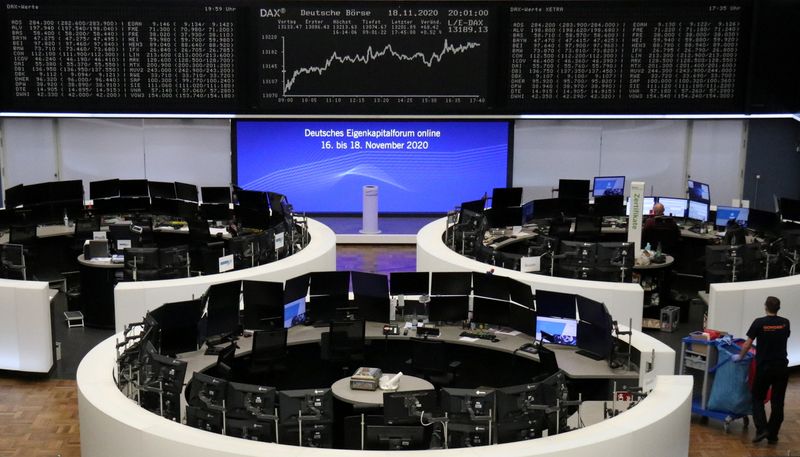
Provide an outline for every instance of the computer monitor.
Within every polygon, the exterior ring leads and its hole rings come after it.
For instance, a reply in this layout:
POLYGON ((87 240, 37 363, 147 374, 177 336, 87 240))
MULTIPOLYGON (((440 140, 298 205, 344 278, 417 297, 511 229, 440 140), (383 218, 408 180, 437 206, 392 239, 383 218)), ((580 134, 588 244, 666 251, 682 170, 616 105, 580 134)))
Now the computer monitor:
POLYGON ((223 416, 222 411, 210 411, 199 407, 187 406, 186 409, 186 425, 199 429, 214 433, 222 433, 223 425, 223 416))
POLYGON ((472 321, 484 324, 492 324, 500 326, 509 326, 509 310, 510 306, 517 306, 506 300, 498 300, 476 296, 473 299, 473 308, 472 321))
POLYGON ((537 382, 533 382, 525 384, 505 387, 496 390, 496 419, 498 423, 513 422, 532 419, 531 414, 535 417, 537 413, 542 415, 542 420, 546 410, 543 408, 555 406, 557 399, 554 389, 549 385, 537 382))
POLYGON ((390 291, 391 295, 417 295, 428 294, 430 290, 430 272, 390 272, 390 291))
POLYGON ((429 320, 435 322, 446 322, 455 323, 464 321, 468 319, 469 301, 469 296, 466 295, 462 296, 431 296, 430 301, 428 304, 429 320))
POLYGON ((442 388, 440 391, 440 401, 442 409, 447 412, 451 420, 458 421, 464 421, 487 420, 490 416, 494 418, 495 393, 494 389, 482 389, 442 388))
POLYGON ((272 387, 232 382, 229 382, 227 387, 226 400, 226 414, 228 418, 243 419, 272 420, 278 420, 275 416, 276 402, 276 389, 272 387))
POLYGON ((148 181, 143 179, 131 179, 129 180, 119 180, 119 185, 120 197, 149 197, 148 181))
POLYGON ((176 187, 174 182, 169 182, 149 181, 148 184, 149 193, 151 198, 176 199, 176 187))
POLYGON ((112 179, 108 180, 94 181, 90 182, 90 195, 91 199, 97 199, 119 197, 120 195, 120 190, 119 179, 112 179))
POLYGON ((481 297, 491 298, 499 300, 509 300, 510 296, 509 287, 509 279, 506 277, 480 272, 472 272, 473 295, 481 297))
POLYGON ((470 295, 471 291, 472 274, 469 272, 431 272, 431 295, 470 295))
POLYGON ((561 215, 561 205, 558 198, 551 198, 549 199, 539 199, 533 201, 533 211, 532 220, 552 219, 561 215))
POLYGON ((187 362, 173 357, 159 354, 152 354, 148 359, 148 363, 149 367, 145 370, 149 372, 149 379, 142 379, 142 383, 155 383, 160 382, 159 386, 161 390, 166 391, 180 393, 182 389, 187 367, 187 362))
POLYGON ((279 282, 259 281, 242 280, 243 314, 243 328, 253 330, 262 330, 280 327, 284 320, 283 284, 279 282))
POLYGON ((709 209, 709 204, 705 202, 690 200, 689 199, 688 206, 687 218, 692 220, 699 221, 704 223, 708 221, 709 209))
POLYGON ((206 293, 208 322, 207 323, 207 333, 208 337, 219 336, 229 336, 238 333, 239 329, 239 315, 240 301, 241 281, 230 281, 230 282, 215 284, 211 285, 206 293))
POLYGON ((274 424, 267 422, 250 419, 232 419, 229 415, 226 419, 226 436, 230 436, 260 442, 276 442, 275 433, 275 428, 274 424))
POLYGON ((559 179, 558 194, 560 199, 568 198, 579 199, 588 199, 590 188, 590 180, 572 179, 559 179))
POLYGON ((24 203, 23 203, 25 207, 30 207, 47 203, 50 201, 49 183, 37 183, 39 184, 26 185, 23 187, 24 203))
POLYGON ((608 359, 612 352, 613 348, 613 341, 611 320, 608 316, 608 322, 604 325, 597 325, 581 321, 577 323, 577 345, 579 349, 578 354, 583 355, 596 360, 608 359))
POLYGON ((186 400, 188 405, 212 411, 222 411, 224 402, 227 395, 227 381, 221 378, 214 377, 203 373, 195 372, 190 381, 186 391, 186 400))
POLYGON ((708 184, 707 184, 692 180, 688 180, 688 198, 692 200, 710 203, 710 189, 708 184))
POLYGON ((621 216, 625 215, 626 207, 625 208, 624 197, 621 195, 613 195, 609 196, 599 196, 594 198, 593 215, 598 217, 607 216, 621 216))
POLYGON ((583 198, 558 198, 560 213, 568 217, 574 217, 581 215, 589 214, 589 200, 587 196, 583 198))
POLYGON ((753 208, 750 208, 748 216, 748 227, 759 232, 766 233, 779 231, 781 219, 779 214, 771 211, 758 210, 753 208))
POLYGON ((201 187, 202 204, 227 204, 231 203, 231 195, 229 186, 223 187, 201 187))
POLYGON ((576 301, 578 309, 578 316, 580 321, 586 322, 595 325, 605 325, 607 316, 609 315, 604 303, 593 300, 580 295, 576 295, 576 301))
POLYGON ((530 224, 534 219, 534 201, 530 201, 522 204, 522 221, 523 225, 530 224))
POLYGON ((285 425, 292 423, 296 423, 301 416, 303 421, 314 421, 333 420, 333 397, 330 388, 316 388, 314 389, 292 390, 283 390, 279 391, 278 395, 280 422, 285 425))
POLYGON ((365 449, 370 450, 420 450, 429 448, 429 444, 425 439, 425 428, 421 425, 366 425, 366 436, 365 449))
POLYGON ((354 303, 358 310, 359 315, 363 320, 388 323, 390 315, 390 302, 388 280, 388 276, 381 274, 367 273, 355 271, 351 273, 354 303))
POLYGON ((77 180, 55 181, 49 183, 50 202, 61 202, 72 201, 79 202, 82 207, 84 200, 83 180, 78 179, 77 180))
POLYGON ((677 218, 685 218, 687 209, 687 200, 680 198, 662 197, 658 197, 658 202, 664 206, 664 216, 671 216, 677 218))
POLYGON ((175 355, 196 350, 198 346, 198 331, 197 326, 202 316, 204 309, 204 303, 199 299, 167 303, 153 310, 149 314, 157 324, 158 328, 156 333, 157 345, 161 354, 175 355))
POLYGON ((491 208, 485 212, 490 228, 501 228, 517 226, 521 226, 523 223, 522 207, 518 206, 512 206, 514 207, 491 208))
POLYGON ((184 183, 180 182, 174 182, 175 188, 176 198, 178 199, 196 203, 198 202, 198 195, 197 186, 193 184, 184 183))
POLYGON ((558 264, 563 265, 576 265, 590 268, 594 267, 597 250, 596 243, 576 241, 562 240, 560 244, 558 264))
POLYGON ((743 208, 723 206, 717 206, 715 225, 719 227, 725 227, 729 220, 735 220, 741 228, 745 228, 747 227, 749 212, 749 208, 743 208))
POLYGON ((305 297, 302 297, 285 304, 284 303, 283 321, 284 328, 290 328, 296 325, 303 324, 306 319, 306 301, 305 297))
POLYGON ((437 395, 436 390, 419 390, 400 392, 383 392, 383 402, 384 420, 387 425, 409 424, 414 424, 419 423, 421 414, 425 412, 432 413, 438 409, 437 395))
POLYGON ((286 280, 284 287, 284 303, 288 303, 302 297, 305 299, 308 294, 309 286, 309 274, 306 274, 286 280))
POLYGON ((606 177, 594 177, 592 193, 594 197, 607 196, 623 196, 625 185, 625 176, 608 176, 606 177))
POLYGON ((533 309, 535 309, 535 301, 531 285, 523 282, 511 279, 508 282, 511 301, 523 306, 533 309))
POLYGON ((512 303, 508 305, 509 311, 508 326, 515 330, 535 338, 536 332, 537 313, 531 308, 530 308, 512 303))
POLYGON ((571 294, 537 289, 535 296, 537 316, 554 317, 572 319, 576 319, 576 294, 571 294))
POLYGON ((237 200, 236 202, 240 207, 258 210, 263 210, 265 211, 269 209, 269 204, 266 192, 240 189, 237 188, 234 192, 234 194, 237 200))
POLYGON ((542 317, 540 314, 537 318, 537 331, 536 340, 542 340, 545 333, 552 336, 552 340, 545 336, 544 341, 560 345, 573 346, 577 346, 577 321, 573 319, 558 318, 550 317, 542 317))
POLYGON ((24 188, 23 183, 15 186, 5 189, 5 208, 13 208, 20 205, 24 204, 24 188))
POLYGON ((491 208, 496 209, 520 206, 521 202, 523 189, 520 187, 507 187, 505 188, 494 188, 492 194, 491 208))
POLYGON ((310 272, 310 287, 309 292, 311 296, 324 295, 330 295, 343 297, 346 299, 349 292, 350 284, 350 271, 328 271, 324 272, 310 272))
POLYGON ((466 210, 471 211, 475 213, 481 213, 485 209, 486 199, 479 199, 471 201, 462 202, 460 206, 461 210, 466 210))
MULTIPOLYGON (((643 197, 642 206, 642 213, 644 217, 652 213, 653 206, 654 206, 656 201, 656 197, 643 197)), ((632 199, 628 198, 626 204, 626 211, 625 215, 630 217, 631 207, 631 200, 632 199)))
POLYGON ((779 198, 779 206, 781 217, 784 221, 785 220, 796 222, 800 222, 800 200, 787 198, 779 198))

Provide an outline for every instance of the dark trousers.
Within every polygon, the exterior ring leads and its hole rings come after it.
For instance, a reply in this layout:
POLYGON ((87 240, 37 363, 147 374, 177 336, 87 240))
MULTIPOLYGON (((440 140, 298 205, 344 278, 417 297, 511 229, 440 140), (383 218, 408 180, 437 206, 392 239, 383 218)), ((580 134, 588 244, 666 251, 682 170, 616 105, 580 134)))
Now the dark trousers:
POLYGON ((787 366, 771 366, 766 364, 757 368, 752 390, 753 404, 753 420, 756 427, 756 434, 766 431, 769 439, 776 439, 784 418, 784 403, 789 374, 787 366), (770 386, 772 389, 770 402, 771 408, 771 413, 768 421, 765 413, 764 402, 770 386))

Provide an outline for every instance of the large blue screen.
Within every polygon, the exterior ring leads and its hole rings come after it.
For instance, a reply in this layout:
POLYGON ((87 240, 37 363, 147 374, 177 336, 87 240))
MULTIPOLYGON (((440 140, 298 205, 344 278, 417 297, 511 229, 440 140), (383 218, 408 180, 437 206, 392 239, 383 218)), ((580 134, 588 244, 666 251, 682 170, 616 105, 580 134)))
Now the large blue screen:
POLYGON ((362 212, 362 186, 376 184, 379 188, 379 212, 384 213, 440 213, 448 211, 463 201, 475 200, 496 187, 506 187, 507 176, 509 122, 496 122, 306 121, 238 121, 236 125, 237 184, 244 189, 270 191, 285 194, 296 212, 323 213, 341 213, 362 212))

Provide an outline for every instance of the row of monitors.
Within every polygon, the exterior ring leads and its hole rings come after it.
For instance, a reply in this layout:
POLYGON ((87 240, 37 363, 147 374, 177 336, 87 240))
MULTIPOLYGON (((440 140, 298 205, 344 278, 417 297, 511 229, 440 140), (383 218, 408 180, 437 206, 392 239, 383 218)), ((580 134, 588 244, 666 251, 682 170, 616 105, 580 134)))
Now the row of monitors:
MULTIPOLYGON (((472 389, 454 388, 383 393, 383 416, 378 423, 366 424, 364 448, 370 450, 417 450, 430 448, 430 435, 419 422, 426 416, 435 417, 447 413, 450 423, 448 447, 455 448, 511 442, 540 437, 544 431, 555 434, 559 402, 564 399, 567 391, 563 372, 558 371, 539 381, 509 387, 472 389), (490 416, 498 428, 496 440, 490 440, 486 420, 490 416)), ((187 425, 221 434, 225 417, 225 434, 258 441, 288 444, 315 445, 319 447, 332 447, 331 429, 335 419, 332 392, 327 388, 279 391, 272 387, 231 382, 195 372, 185 392, 187 403, 187 425), (300 436, 298 426, 299 417, 311 433, 300 436)), ((178 371, 174 376, 185 374, 185 361, 183 372, 178 371)), ((351 432, 345 422, 344 433, 351 432)), ((174 364, 167 362, 167 368, 173 368, 174 364)), ((166 417, 180 416, 173 413, 166 417)))
MULTIPOLYGON (((781 218, 789 220, 800 220, 800 201, 791 199, 781 198, 781 213, 747 208, 727 206, 717 206, 714 219, 715 227, 725 227, 730 221, 734 221, 741 227, 764 231, 773 230, 779 223, 781 218)), ((665 207, 664 215, 678 218, 682 218, 705 222, 709 222, 709 204, 705 202, 669 197, 644 197, 643 208, 652 208, 657 201, 665 207)), ((628 201, 627 214, 630 214, 630 203, 628 201)))

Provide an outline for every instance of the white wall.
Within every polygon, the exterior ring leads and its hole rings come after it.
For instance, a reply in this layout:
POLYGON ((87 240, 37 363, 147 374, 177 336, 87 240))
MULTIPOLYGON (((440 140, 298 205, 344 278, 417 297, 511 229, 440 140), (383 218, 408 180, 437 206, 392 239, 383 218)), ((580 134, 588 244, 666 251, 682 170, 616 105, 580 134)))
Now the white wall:
POLYGON ((631 181, 645 181, 647 195, 685 197, 687 174, 694 179, 711 185, 713 203, 729 204, 732 198, 741 198, 742 185, 740 176, 744 165, 746 123, 740 120, 708 121, 680 120, 531 120, 516 122, 514 134, 514 156, 513 185, 524 187, 523 200, 551 197, 551 189, 558 187, 558 178, 579 179, 590 179, 595 176, 626 175, 626 188, 631 181))
MULTIPOLYGON (((739 120, 704 121, 682 120, 532 120, 515 122, 514 139, 513 184, 525 188, 524 199, 549 198, 560 177, 586 179, 602 175, 626 175, 628 182, 642 179, 656 195, 684 196, 687 174, 696 180, 711 184, 712 203, 729 204, 732 198, 741 198, 741 170, 744 165, 746 122, 739 120)), ((2 120, 4 188, 21 183, 33 183, 57 179, 83 179, 88 192, 88 181, 115 177, 188 182, 200 185, 227 185, 231 175, 230 120, 149 119, 15 119, 2 120)))

